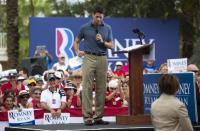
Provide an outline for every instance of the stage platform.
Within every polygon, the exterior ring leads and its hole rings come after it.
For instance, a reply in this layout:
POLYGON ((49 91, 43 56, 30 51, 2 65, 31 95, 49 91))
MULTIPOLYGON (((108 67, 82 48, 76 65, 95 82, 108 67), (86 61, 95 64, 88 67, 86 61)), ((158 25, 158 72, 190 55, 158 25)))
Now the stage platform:
MULTIPOLYGON (((111 123, 108 125, 100 125, 86 126, 83 124, 69 124, 45 125, 26 126, 20 127, 5 127, 5 131, 154 131, 152 125, 139 126, 127 125, 118 125, 115 123, 111 123)), ((194 126, 194 130, 196 131, 200 131, 200 126, 194 126)))

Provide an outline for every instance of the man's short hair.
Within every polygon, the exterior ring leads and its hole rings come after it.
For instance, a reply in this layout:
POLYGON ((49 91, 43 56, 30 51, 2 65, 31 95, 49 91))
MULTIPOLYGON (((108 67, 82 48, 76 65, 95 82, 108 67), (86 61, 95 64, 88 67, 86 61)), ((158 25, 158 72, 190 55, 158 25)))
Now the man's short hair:
POLYGON ((93 10, 94 15, 95 13, 99 13, 104 14, 104 10, 102 6, 96 5, 93 10))

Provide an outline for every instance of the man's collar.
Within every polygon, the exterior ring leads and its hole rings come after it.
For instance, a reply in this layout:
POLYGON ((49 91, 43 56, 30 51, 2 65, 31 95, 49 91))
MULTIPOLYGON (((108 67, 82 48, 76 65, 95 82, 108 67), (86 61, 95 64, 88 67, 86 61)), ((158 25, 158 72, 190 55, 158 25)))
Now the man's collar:
POLYGON ((59 90, 55 87, 48 87, 48 90, 53 93, 57 92, 59 90), (57 90, 52 89, 55 88, 57 90))
MULTIPOLYGON (((102 23, 98 26, 104 26, 104 22, 102 20, 102 23)), ((94 27, 94 25, 92 21, 91 20, 90 25, 94 27)))

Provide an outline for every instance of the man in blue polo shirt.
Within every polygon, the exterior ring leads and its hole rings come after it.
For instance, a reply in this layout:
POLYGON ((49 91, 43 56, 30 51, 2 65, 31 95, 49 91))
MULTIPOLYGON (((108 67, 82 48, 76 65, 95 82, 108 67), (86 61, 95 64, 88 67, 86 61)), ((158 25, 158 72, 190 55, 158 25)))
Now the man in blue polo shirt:
POLYGON ((108 66, 107 61, 107 48, 111 49, 112 47, 113 49, 113 40, 112 31, 111 27, 107 24, 103 22, 104 12, 103 13, 103 8, 99 6, 96 6, 93 11, 92 14, 92 20, 82 26, 78 35, 75 39, 74 44, 73 46, 75 51, 78 56, 84 56, 82 68, 83 81, 82 98, 82 103, 83 117, 85 125, 101 124, 103 125, 110 124, 107 122, 102 120, 105 101, 105 94, 107 74, 107 70, 108 66), (95 78, 96 82, 95 115, 93 115, 92 106, 93 97, 92 96, 92 86, 94 78, 95 78), (79 44, 82 39, 84 44, 84 48, 82 52, 79 48, 79 44))

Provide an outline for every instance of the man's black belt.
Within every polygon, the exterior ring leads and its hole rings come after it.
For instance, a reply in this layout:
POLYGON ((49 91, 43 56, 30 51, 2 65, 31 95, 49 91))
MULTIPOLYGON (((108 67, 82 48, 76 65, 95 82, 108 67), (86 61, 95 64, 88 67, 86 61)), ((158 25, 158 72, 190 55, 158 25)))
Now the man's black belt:
POLYGON ((103 53, 95 53, 87 51, 84 52, 87 54, 98 56, 105 56, 107 54, 103 53))

